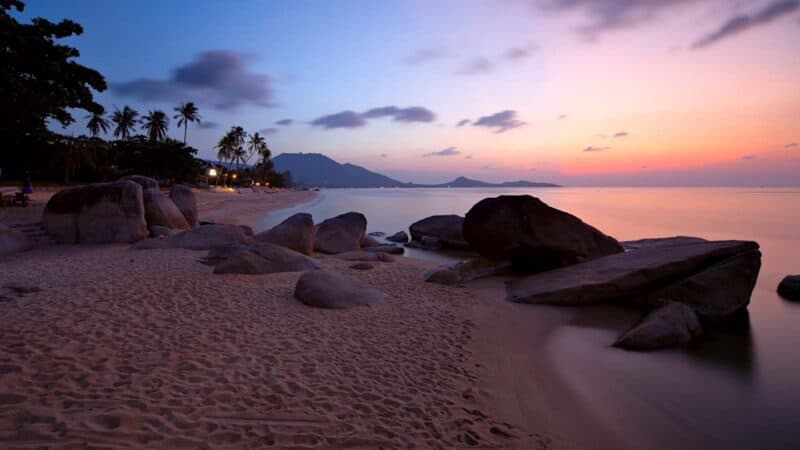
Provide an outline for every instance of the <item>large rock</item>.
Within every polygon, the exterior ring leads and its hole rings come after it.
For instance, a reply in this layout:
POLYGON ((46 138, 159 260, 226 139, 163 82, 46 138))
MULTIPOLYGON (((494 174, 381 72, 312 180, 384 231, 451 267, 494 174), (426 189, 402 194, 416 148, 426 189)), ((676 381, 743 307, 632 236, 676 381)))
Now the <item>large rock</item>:
POLYGON ((325 220, 316 226, 316 231, 314 243, 314 249, 323 253, 334 254, 350 251, 355 251, 360 249, 362 240, 365 235, 367 224, 367 220, 364 215, 356 212, 350 212, 325 220))
POLYGON ((777 292, 783 297, 789 300, 800 301, 800 275, 788 275, 781 281, 778 287, 777 292))
POLYGON ((637 324, 621 336, 614 345, 623 348, 637 350, 648 350, 685 344, 702 333, 702 327, 698 318, 693 309, 683 303, 670 302, 650 312, 637 324))
POLYGON ((303 271, 321 269, 321 265, 312 259, 302 254, 281 246, 265 242, 261 242, 253 245, 235 244, 211 249, 205 261, 214 265, 214 274, 261 274, 303 271))
POLYGON ((516 269, 531 273, 569 265, 600 257, 623 252, 623 247, 614 239, 572 215, 549 206, 537 198, 527 195, 515 196, 506 195, 482 200, 473 206, 467 214, 463 226, 464 237, 475 250, 491 259, 510 259, 516 269))
POLYGON ((158 181, 152 178, 140 175, 130 175, 122 177, 118 181, 130 181, 134 182, 138 184, 144 189, 158 189, 159 185, 158 181))
POLYGON ((394 262, 394 257, 386 253, 380 252, 358 251, 353 251, 351 252, 346 252, 335 255, 336 258, 347 261, 378 262, 394 262))
POLYGON ((410 240, 408 235, 405 231, 401 231, 387 237, 386 240, 390 241, 391 242, 402 243, 406 243, 410 240))
POLYGON ((25 235, 20 231, 6 226, 0 223, 0 256, 4 256, 10 254, 30 249, 32 246, 30 242, 25 235))
POLYGON ((360 247, 363 248, 367 248, 381 246, 382 244, 378 241, 372 237, 368 235, 366 235, 361 239, 360 243, 360 247))
POLYGON ((183 215, 190 227, 198 226, 199 222, 197 199, 193 191, 187 186, 179 184, 175 184, 171 189, 169 197, 183 215))
POLYGON ((620 242, 625 251, 639 250, 644 248, 661 247, 689 244, 701 242, 708 242, 707 240, 699 237, 681 236, 674 236, 676 237, 654 238, 650 238, 628 241, 624 241, 620 242))
POLYGON ((299 279, 296 285, 294 295, 300 302, 310 306, 332 309, 344 309, 359 306, 370 306, 376 304, 385 299, 386 295, 382 292, 369 286, 358 280, 347 277, 325 270, 305 272, 299 279))
POLYGON ((468 248, 469 244, 465 241, 462 229, 464 218, 456 215, 434 215, 418 221, 412 224, 409 229, 412 241, 420 241, 424 242, 425 237, 436 239, 443 247, 468 248))
POLYGON ((284 221, 272 228, 255 236, 257 242, 267 242, 288 248, 306 255, 312 255, 314 246, 314 237, 315 233, 313 219, 311 215, 307 213, 298 213, 288 218, 284 221))
POLYGON ((507 286, 508 300, 520 303, 534 303, 577 306, 636 298, 665 289, 666 294, 674 294, 701 313, 721 312, 741 308, 741 299, 746 291, 748 299, 760 262, 760 254, 757 243, 748 241, 714 241, 662 247, 652 247, 608 256, 511 281, 507 286), (707 299, 694 296, 712 294, 714 289, 725 291, 724 295, 715 295, 707 299), (726 279, 726 275, 746 278, 740 282, 726 279), (735 290, 736 296, 729 296, 735 290))
POLYGON ((232 244, 253 244, 254 237, 250 229, 239 225, 225 224, 210 224, 183 231, 166 238, 150 238, 134 244, 133 248, 142 249, 183 248, 193 250, 209 250, 215 247, 224 246, 232 244))
POLYGON ((189 224, 181 211, 171 199, 165 195, 157 188, 148 188, 143 190, 143 199, 145 211, 145 218, 148 226, 152 226, 156 225, 179 230, 191 228, 189 224))
POLYGON ((47 233, 59 243, 76 244, 130 243, 143 239, 148 234, 141 186, 134 182, 125 180, 109 183, 101 183, 62 190, 53 195, 45 206, 42 222, 47 233))
POLYGON ((434 283, 446 285, 456 285, 480 278, 492 276, 500 274, 510 269, 510 262, 506 261, 496 261, 483 258, 478 258, 460 262, 452 265, 443 267, 427 273, 423 277, 424 281, 434 283))
POLYGON ((404 254, 405 251, 403 247, 391 245, 377 245, 379 246, 368 247, 363 249, 364 251, 371 252, 386 253, 390 254, 399 255, 404 254))

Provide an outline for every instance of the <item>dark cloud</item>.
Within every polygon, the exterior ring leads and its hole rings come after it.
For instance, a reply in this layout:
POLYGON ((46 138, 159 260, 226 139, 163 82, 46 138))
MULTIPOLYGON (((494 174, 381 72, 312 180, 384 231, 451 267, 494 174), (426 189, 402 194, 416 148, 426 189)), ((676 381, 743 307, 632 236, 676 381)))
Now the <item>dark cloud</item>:
POLYGON ((456 124, 456 127, 462 127, 469 124, 471 121, 468 119, 464 119, 460 121, 456 124))
POLYGON ((516 118, 516 111, 510 110, 507 110, 487 116, 481 117, 473 123, 473 126, 487 127, 495 130, 496 133, 501 133, 511 129, 517 128, 526 125, 526 123, 517 119, 516 118))
POLYGON ((456 149, 456 147, 449 147, 439 151, 430 152, 423 155, 423 157, 440 156, 453 156, 461 154, 459 153, 461 152, 456 149))
POLYGON ((215 129, 219 128, 219 124, 215 122, 211 121, 201 121, 199 124, 199 128, 204 129, 215 129))
POLYGON ((790 143, 784 146, 784 148, 789 149, 796 148, 798 147, 798 143, 792 142, 794 143, 790 143))
POLYGON ((367 120, 360 114, 350 110, 319 117, 310 122, 312 126, 318 126, 326 129, 345 128, 358 128, 366 125, 367 120))
POLYGON ((417 65, 448 58, 450 55, 446 49, 439 47, 427 48, 419 49, 404 59, 403 62, 410 65, 417 65))
POLYGON ((418 106, 414 106, 405 108, 399 108, 395 106, 386 106, 382 107, 374 108, 363 113, 363 118, 373 118, 392 117, 393 121, 404 122, 431 122, 435 120, 436 116, 434 113, 426 108, 418 106))
POLYGON ((245 104, 261 106, 270 106, 273 95, 268 75, 251 72, 247 67, 249 60, 242 54, 229 50, 216 50, 202 53, 193 61, 174 69, 171 78, 163 80, 146 78, 136 79, 128 82, 110 83, 111 91, 120 96, 130 97, 145 101, 181 101, 194 98, 209 102, 215 109, 230 110, 245 104))
POLYGON ((613 135, 614 138, 621 138, 628 137, 629 135, 627 132, 623 131, 619 132, 618 132, 613 135))
POLYGON ((383 153, 379 155, 381 156, 379 157, 384 158, 388 158, 388 155, 385 153, 383 153))
POLYGON ((275 122, 276 125, 287 126, 289 126, 293 124, 294 120, 292 119, 286 118, 288 119, 283 119, 275 122))
POLYGON ((562 120, 568 117, 568 115, 566 114, 560 114, 558 117, 559 120, 562 120))
POLYGON ((612 147, 601 147, 589 146, 582 151, 585 152, 600 152, 605 151, 610 149, 612 147))
POLYGON ((510 61, 520 61, 526 59, 532 55, 538 50, 538 46, 534 45, 530 45, 523 47, 513 47, 509 49, 503 54, 503 58, 510 61))
POLYGON ((740 158, 743 160, 751 160, 756 159, 756 156, 751 154, 752 155, 745 155, 740 158))
POLYGON ((716 30, 696 41, 692 46, 693 49, 698 49, 706 47, 728 37, 736 35, 752 28, 768 24, 782 16, 793 12, 800 8, 800 0, 780 0, 769 4, 760 10, 750 15, 744 14, 731 18, 716 30))
POLYGON ((262 134, 266 135, 270 135, 275 134, 279 132, 279 129, 277 128, 265 128, 258 131, 262 134))
POLYGON ((493 63, 488 59, 484 57, 478 57, 466 63, 458 72, 459 74, 466 75, 475 75, 490 72, 494 67, 493 63))

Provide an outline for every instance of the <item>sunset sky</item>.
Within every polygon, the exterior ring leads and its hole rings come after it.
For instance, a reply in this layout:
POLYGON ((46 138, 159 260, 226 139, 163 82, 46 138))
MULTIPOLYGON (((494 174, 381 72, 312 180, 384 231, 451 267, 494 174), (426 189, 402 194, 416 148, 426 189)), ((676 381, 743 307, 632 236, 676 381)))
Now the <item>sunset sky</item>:
MULTIPOLYGON (((200 149, 199 156, 213 159, 215 142, 233 124, 264 133, 273 152, 320 152, 341 162, 351 162, 405 181, 440 182, 461 175, 492 181, 524 179, 578 185, 800 185, 800 0, 743 1, 739 0, 343 1, 72 1, 30 0, 22 17, 71 18, 84 26, 85 34, 68 42, 81 50, 80 62, 103 72, 111 88, 97 97, 108 111, 128 104, 143 113, 154 108, 169 110, 183 100, 197 102, 204 126, 189 129, 189 144, 200 149)), ((67 133, 86 134, 82 112, 67 133)), ((173 121, 170 135, 183 138, 173 121)))

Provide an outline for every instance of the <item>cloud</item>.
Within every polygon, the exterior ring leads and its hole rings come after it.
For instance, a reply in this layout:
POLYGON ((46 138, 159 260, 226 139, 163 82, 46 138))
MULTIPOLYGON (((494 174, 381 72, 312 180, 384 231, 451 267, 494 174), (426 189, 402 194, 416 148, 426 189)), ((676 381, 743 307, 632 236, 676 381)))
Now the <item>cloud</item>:
POLYGON ((293 124, 294 120, 289 118, 285 119, 283 119, 275 122, 276 125, 287 126, 289 126, 293 124))
POLYGON ((204 129, 215 129, 219 128, 219 124, 215 122, 211 121, 201 121, 199 124, 199 128, 204 129))
POLYGON ((629 135, 627 132, 623 131, 619 132, 618 132, 613 135, 614 138, 621 138, 628 137, 629 135))
POLYGON ((461 152, 456 149, 456 147, 449 147, 439 151, 430 152, 423 155, 423 157, 440 156, 453 156, 461 154, 459 153, 461 152))
POLYGON ((360 114, 350 110, 319 117, 311 121, 311 125, 321 127, 326 129, 345 128, 356 128, 365 126, 367 123, 366 119, 360 114))
POLYGON ((588 22, 579 27, 578 31, 587 39, 593 39, 606 32, 631 27, 652 20, 665 10, 703 1, 704 0, 540 0, 539 4, 546 10, 553 12, 563 12, 578 11, 588 18, 588 22))
POLYGON ((589 146, 584 149, 583 152, 600 152, 605 151, 611 149, 611 147, 601 147, 589 146))
POLYGON ((561 114, 558 116, 558 120, 562 120, 568 117, 568 115, 566 114, 561 114))
POLYGON ((503 170, 503 168, 502 167, 498 167, 486 165, 481 167, 480 166, 480 170, 494 171, 497 170, 503 170))
POLYGON ((215 50, 200 53, 195 60, 174 69, 170 78, 164 80, 147 78, 141 78, 126 82, 110 83, 111 90, 119 96, 135 98, 142 101, 185 101, 193 98, 209 102, 214 108, 222 110, 231 110, 245 104, 260 106, 270 106, 273 95, 268 75, 251 72, 247 67, 249 60, 245 55, 231 50, 215 50))
POLYGON ((379 155, 381 158, 388 158, 388 155, 385 153, 383 153, 379 155))
POLYGON ((265 129, 261 129, 259 132, 265 135, 270 135, 275 134, 279 132, 279 129, 277 128, 263 128, 265 129))
POLYGON ((501 133, 511 129, 517 128, 526 125, 526 123, 517 119, 516 118, 516 111, 510 110, 507 110, 487 116, 481 117, 473 123, 473 126, 479 126, 494 129, 496 133, 501 133))
POLYGON ((756 156, 751 154, 749 155, 745 155, 740 158, 743 160, 752 160, 756 159, 756 156))
POLYGON ((457 73, 464 75, 475 75, 490 72, 494 67, 493 63, 488 59, 484 57, 478 57, 466 63, 457 73))
POLYGON ((798 143, 794 142, 792 143, 790 143, 784 146, 784 148, 789 149, 796 148, 798 147, 798 143))
POLYGON ((464 158, 465 159, 471 160, 472 159, 472 155, 465 155, 464 158))
POLYGON ((471 121, 468 119, 464 119, 460 121, 456 124, 456 127, 462 127, 469 124, 471 121))
POLYGON ((392 117, 392 120, 400 122, 431 122, 435 120, 436 116, 433 112, 426 108, 419 106, 415 106, 404 108, 399 108, 395 106, 386 106, 371 109, 362 114, 364 118, 371 118, 392 117))
POLYGON ((510 48, 503 54, 503 58, 509 61, 515 62, 520 61, 526 59, 535 53, 538 49, 537 45, 532 44, 527 46, 521 47, 514 47, 510 48))
POLYGON ((415 52, 404 59, 403 62, 409 65, 418 65, 448 58, 450 55, 446 49, 439 47, 434 47, 430 48, 424 48, 416 50, 415 52))
POLYGON ((693 49, 700 49, 711 45, 721 40, 741 33, 749 29, 759 26, 766 25, 782 16, 793 12, 800 8, 800 0, 779 0, 765 6, 764 8, 750 15, 742 14, 732 18, 723 24, 716 30, 697 40, 692 46, 693 49))

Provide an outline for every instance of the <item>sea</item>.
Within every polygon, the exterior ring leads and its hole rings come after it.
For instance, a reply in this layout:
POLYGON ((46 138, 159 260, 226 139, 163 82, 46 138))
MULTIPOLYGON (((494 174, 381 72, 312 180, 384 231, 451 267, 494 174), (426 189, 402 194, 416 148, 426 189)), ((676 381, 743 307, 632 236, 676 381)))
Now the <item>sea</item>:
MULTIPOLYGON (((549 356, 569 374, 568 381, 591 409, 595 407, 607 425, 622 434, 631 427, 647 428, 653 438, 700 448, 749 449, 800 449, 800 304, 781 299, 775 289, 786 274, 800 274, 800 188, 606 188, 555 188, 323 189, 312 202, 268 215, 257 226, 263 230, 300 211, 312 213, 316 222, 348 211, 359 211, 368 218, 368 230, 392 234, 425 217, 437 214, 464 214, 480 199, 506 194, 535 196, 552 206, 572 214, 621 241, 655 237, 696 236, 713 240, 752 240, 761 244, 762 266, 749 308, 749 317, 734 326, 711 332, 686 348, 640 353, 608 348, 608 344, 619 331, 590 322, 568 326, 551 338, 549 356)), ((447 264, 464 256, 415 250, 406 255, 447 264)))

